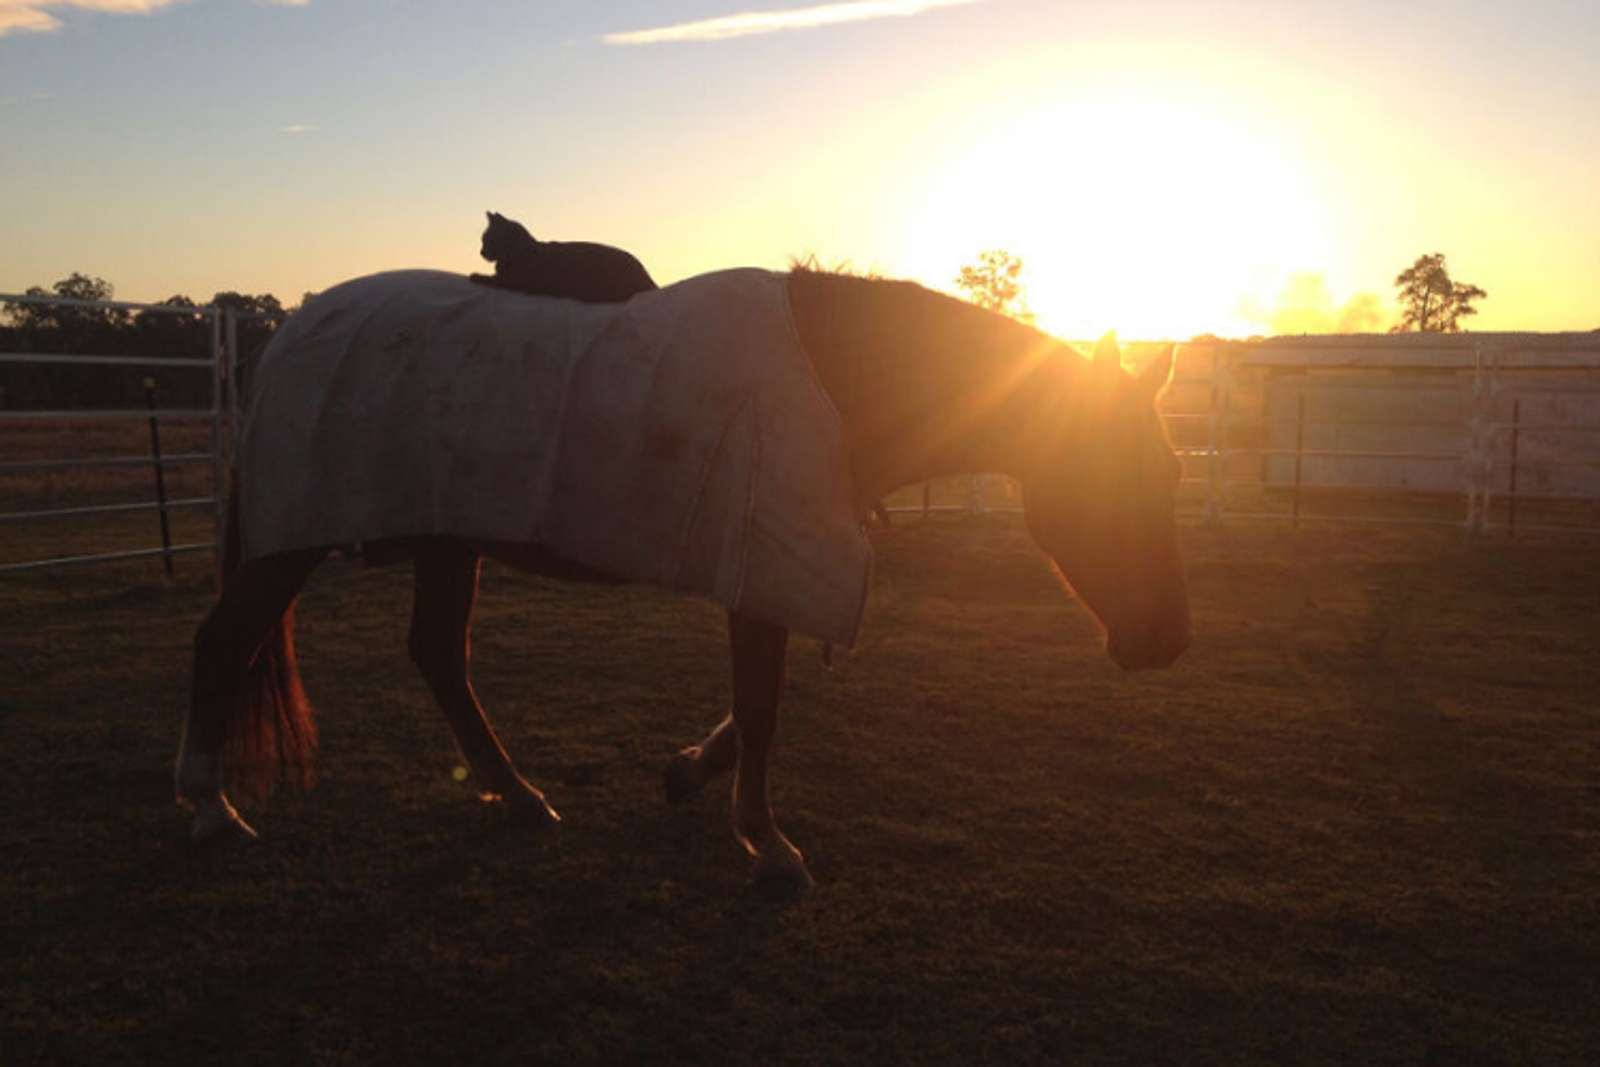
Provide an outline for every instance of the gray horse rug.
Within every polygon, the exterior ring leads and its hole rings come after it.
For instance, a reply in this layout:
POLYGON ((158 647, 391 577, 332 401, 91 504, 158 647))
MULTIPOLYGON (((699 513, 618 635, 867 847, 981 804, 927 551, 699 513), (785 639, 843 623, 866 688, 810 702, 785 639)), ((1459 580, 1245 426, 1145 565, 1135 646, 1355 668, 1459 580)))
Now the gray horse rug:
POLYGON ((707 596, 734 612, 853 647, 864 607, 871 556, 853 491, 842 424, 793 328, 785 276, 755 269, 714 272, 607 306, 531 296, 475 284, 456 274, 411 269, 354 279, 312 298, 275 335, 257 368, 240 446, 238 495, 245 560, 294 549, 422 535, 530 543, 614 576, 707 596))

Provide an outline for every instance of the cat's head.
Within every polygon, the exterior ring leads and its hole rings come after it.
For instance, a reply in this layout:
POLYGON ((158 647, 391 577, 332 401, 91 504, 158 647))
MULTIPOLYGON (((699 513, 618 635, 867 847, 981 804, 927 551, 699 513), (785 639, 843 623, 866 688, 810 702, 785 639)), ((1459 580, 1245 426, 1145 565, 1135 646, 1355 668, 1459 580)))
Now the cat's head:
POLYGON ((527 247, 536 243, 529 231, 519 223, 493 211, 486 212, 487 224, 482 236, 480 255, 489 262, 498 262, 518 249, 527 247))

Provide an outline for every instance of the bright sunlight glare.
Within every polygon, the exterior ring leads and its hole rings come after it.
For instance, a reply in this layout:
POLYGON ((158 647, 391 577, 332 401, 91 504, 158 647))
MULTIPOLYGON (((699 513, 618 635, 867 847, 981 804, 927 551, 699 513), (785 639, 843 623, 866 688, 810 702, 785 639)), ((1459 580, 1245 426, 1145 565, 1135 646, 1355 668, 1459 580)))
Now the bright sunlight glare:
POLYGON ((1329 244, 1324 213, 1294 165, 1268 143, 1223 118, 1168 99, 1120 94, 1075 98, 1004 124, 935 173, 906 257, 931 282, 944 285, 983 248, 1001 248, 1024 259, 1027 302, 1042 328, 1063 337, 1094 337, 1111 328, 1130 338, 1185 338, 1207 331, 1238 334, 1240 301, 1272 278, 1325 261, 1329 244))

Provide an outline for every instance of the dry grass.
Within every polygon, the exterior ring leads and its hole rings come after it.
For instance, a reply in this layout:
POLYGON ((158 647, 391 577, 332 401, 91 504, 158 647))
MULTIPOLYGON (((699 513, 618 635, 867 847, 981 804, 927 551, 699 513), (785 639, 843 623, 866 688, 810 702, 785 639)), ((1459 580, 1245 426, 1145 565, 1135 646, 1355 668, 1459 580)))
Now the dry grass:
POLYGON ((1128 677, 1105 660, 1089 620, 1056 589, 1014 518, 908 520, 878 534, 878 571, 862 648, 828 675, 812 642, 795 643, 779 758, 777 803, 787 830, 812 857, 818 890, 789 907, 750 897, 721 790, 681 809, 662 804, 657 777, 667 755, 718 719, 727 689, 721 618, 711 606, 642 589, 595 592, 489 571, 477 629, 478 685, 512 753, 568 820, 552 837, 529 839, 450 778, 457 757, 404 651, 409 575, 328 564, 303 599, 301 638, 308 688, 324 714, 323 784, 253 812, 262 841, 219 855, 188 853, 167 780, 185 694, 188 640, 208 600, 206 559, 189 559, 169 586, 154 563, 0 579, 0 721, 10 772, 0 785, 0 1062, 324 1062, 1588 1064, 1600 1059, 1600 667, 1589 636, 1600 605, 1592 542, 1475 543, 1444 532, 1187 530, 1198 641, 1174 671, 1128 677))

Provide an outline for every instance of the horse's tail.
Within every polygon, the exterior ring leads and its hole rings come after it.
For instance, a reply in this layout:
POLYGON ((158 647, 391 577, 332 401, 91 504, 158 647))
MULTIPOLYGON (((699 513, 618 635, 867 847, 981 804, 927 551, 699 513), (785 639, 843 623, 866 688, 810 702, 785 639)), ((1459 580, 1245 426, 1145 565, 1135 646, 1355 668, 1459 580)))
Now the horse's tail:
MULTIPOLYGON (((312 785, 317 733, 313 709, 305 695, 295 653, 294 632, 295 604, 292 600, 248 664, 228 728, 228 781, 233 791, 248 799, 264 799, 280 781, 287 781, 303 789, 312 785)), ((240 483, 235 469, 226 514, 222 562, 224 589, 242 564, 242 546, 238 500, 240 483)))

